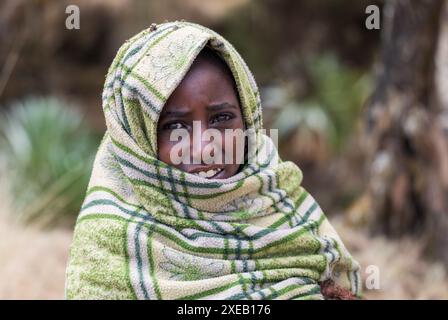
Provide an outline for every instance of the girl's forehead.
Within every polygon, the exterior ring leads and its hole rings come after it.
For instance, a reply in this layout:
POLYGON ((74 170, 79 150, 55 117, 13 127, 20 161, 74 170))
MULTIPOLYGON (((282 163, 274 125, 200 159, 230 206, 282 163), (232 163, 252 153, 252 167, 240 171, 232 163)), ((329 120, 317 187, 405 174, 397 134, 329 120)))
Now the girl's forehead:
POLYGON ((193 106, 204 105, 212 103, 226 103, 239 105, 239 99, 235 81, 231 72, 224 61, 223 61, 215 54, 210 51, 206 51, 200 53, 193 63, 190 69, 166 102, 162 110, 162 115, 169 112, 187 110, 193 106))

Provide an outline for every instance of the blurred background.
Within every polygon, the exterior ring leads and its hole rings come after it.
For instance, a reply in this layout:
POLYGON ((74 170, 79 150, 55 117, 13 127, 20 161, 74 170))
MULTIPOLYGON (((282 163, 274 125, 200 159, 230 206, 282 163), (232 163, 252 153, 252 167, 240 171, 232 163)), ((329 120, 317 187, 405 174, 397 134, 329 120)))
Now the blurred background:
POLYGON ((279 145, 281 156, 298 164, 304 172, 304 186, 314 195, 352 253, 362 266, 366 299, 448 299, 448 4, 446 0, 325 0, 211 0, 207 1, 191 0, 5 0, 0 3, 0 299, 63 299, 65 269, 75 220, 85 193, 94 156, 105 128, 101 105, 101 92, 107 69, 123 41, 154 23, 183 19, 202 24, 219 32, 232 43, 248 63, 260 87, 266 127, 279 129, 279 145), (365 26, 368 4, 380 7, 381 29, 368 30, 365 26), (66 6, 76 4, 80 10, 80 29, 68 30, 65 25, 67 17, 66 6), (379 290, 368 286, 372 270, 379 269, 379 290))

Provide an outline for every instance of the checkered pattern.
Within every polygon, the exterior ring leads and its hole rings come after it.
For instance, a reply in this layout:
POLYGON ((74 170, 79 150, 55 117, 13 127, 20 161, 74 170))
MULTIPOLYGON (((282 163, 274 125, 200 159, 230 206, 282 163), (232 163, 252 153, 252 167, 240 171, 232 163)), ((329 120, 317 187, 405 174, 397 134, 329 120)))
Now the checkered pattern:
POLYGON ((231 45, 218 34, 201 26, 185 22, 160 24, 155 30, 144 30, 125 43, 119 50, 108 72, 103 93, 103 108, 107 125, 107 131, 98 151, 87 194, 77 221, 66 278, 66 298, 74 299, 322 299, 318 282, 331 278, 357 295, 360 294, 359 265, 353 260, 313 197, 301 187, 302 173, 294 163, 280 161, 274 143, 260 132, 262 124, 259 94, 253 77, 243 60, 231 45), (158 160, 156 128, 159 115, 167 99, 186 73, 197 55, 207 45, 217 52, 229 66, 234 76, 240 97, 246 127, 255 131, 257 158, 236 175, 224 180, 206 179, 181 171, 158 160))

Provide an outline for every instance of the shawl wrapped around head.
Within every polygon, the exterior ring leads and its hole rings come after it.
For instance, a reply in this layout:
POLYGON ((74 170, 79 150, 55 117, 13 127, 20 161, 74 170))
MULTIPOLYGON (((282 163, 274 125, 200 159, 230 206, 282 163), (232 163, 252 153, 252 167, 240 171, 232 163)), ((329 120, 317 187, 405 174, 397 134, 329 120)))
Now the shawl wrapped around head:
POLYGON ((350 255, 314 199, 301 185, 302 173, 294 163, 281 161, 271 140, 261 132, 262 124, 259 92, 253 77, 242 58, 226 40, 212 30, 187 22, 162 23, 141 32, 123 44, 108 71, 102 98, 107 130, 97 154, 86 197, 77 220, 66 276, 66 298, 71 299, 322 299, 319 282, 330 279, 360 296, 359 265, 350 255), (212 48, 228 65, 235 79, 246 127, 255 131, 257 138, 256 151, 258 158, 232 177, 221 180, 204 178, 181 171, 157 159, 157 121, 167 99, 188 71, 195 58, 206 45, 212 48))

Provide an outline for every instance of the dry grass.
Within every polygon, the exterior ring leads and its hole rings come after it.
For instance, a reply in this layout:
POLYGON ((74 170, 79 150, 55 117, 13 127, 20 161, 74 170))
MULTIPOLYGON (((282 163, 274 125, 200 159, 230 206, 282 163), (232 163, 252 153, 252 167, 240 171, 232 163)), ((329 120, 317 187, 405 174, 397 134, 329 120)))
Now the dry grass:
POLYGON ((422 249, 419 245, 417 239, 406 238, 399 240, 391 240, 384 237, 369 237, 366 233, 349 227, 342 218, 332 219, 331 220, 349 250, 361 265, 363 272, 362 276, 364 281, 368 275, 365 271, 366 267, 370 265, 374 265, 378 267, 380 272, 380 290, 368 290, 364 288, 365 297, 368 299, 448 299, 448 275, 445 268, 439 263, 429 262, 422 258, 422 249))
POLYGON ((65 231, 57 231, 45 232, 17 226, 1 217, 0 226, 1 241, 0 244, 0 299, 62 299, 64 296, 64 279, 65 267, 68 255, 68 250, 71 240, 71 232, 65 231))
POLYGON ((64 286, 65 268, 72 236, 70 231, 64 230, 44 231, 29 227, 24 227, 13 222, 6 212, 10 212, 6 198, 3 193, 0 197, 0 233, 1 237, 0 246, 0 299, 64 299, 64 286))

